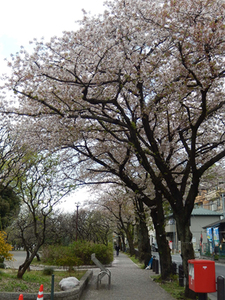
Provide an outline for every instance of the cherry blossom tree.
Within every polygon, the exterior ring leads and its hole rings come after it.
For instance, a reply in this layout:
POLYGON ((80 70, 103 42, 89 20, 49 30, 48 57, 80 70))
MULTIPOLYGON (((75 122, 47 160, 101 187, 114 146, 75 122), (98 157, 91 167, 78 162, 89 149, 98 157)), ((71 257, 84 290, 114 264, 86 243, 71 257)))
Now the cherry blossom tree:
MULTIPOLYGON (((158 213, 156 207, 152 206, 151 213, 148 207, 144 206, 142 199, 138 193, 134 193, 126 187, 119 185, 112 185, 106 189, 101 187, 101 193, 97 193, 96 199, 96 203, 109 211, 118 225, 120 232, 124 232, 128 242, 131 255, 135 255, 134 236, 134 228, 136 228, 136 237, 138 244, 138 255, 141 262, 144 262, 145 266, 147 266, 151 257, 151 251, 148 228, 152 221, 150 221, 150 214, 153 216, 155 228, 161 228, 160 235, 158 229, 157 229, 159 245, 160 258, 162 253, 165 254, 165 249, 160 245, 164 244, 160 241, 165 240, 166 245, 168 245, 164 228, 165 224, 164 219, 164 212, 162 215, 163 217, 161 222, 152 214, 155 210, 157 211, 156 216, 158 213)), ((163 278, 167 278, 169 272, 172 262, 171 257, 166 255, 166 260, 161 259, 162 275, 163 278)))
MULTIPOLYGON (((95 202, 98 206, 103 207, 106 211, 110 212, 111 217, 117 225, 117 230, 114 231, 119 235, 124 235, 127 239, 129 247, 129 251, 131 255, 135 255, 134 236, 134 228, 136 225, 135 212, 132 197, 134 198, 134 195, 127 193, 124 188, 115 185, 102 191, 96 196, 96 200, 95 202)), ((150 245, 149 239, 147 239, 148 244, 150 245)), ((148 254, 151 254, 150 248, 148 254)), ((90 204, 92 205, 92 201, 90 204)))
MULTIPOLYGON (((89 18, 85 16, 77 32, 66 32, 62 38, 53 37, 49 43, 37 42, 34 53, 30 55, 24 49, 9 62, 13 72, 5 85, 15 92, 16 108, 9 107, 8 112, 13 111, 33 118, 27 118, 21 126, 30 124, 30 143, 37 144, 37 139, 44 141, 45 147, 58 148, 69 148, 75 150, 74 159, 81 161, 91 161, 91 172, 118 177, 134 191, 139 193, 142 200, 151 207, 152 203, 135 176, 135 168, 139 166, 154 185, 157 206, 163 196, 170 204, 176 221, 181 247, 184 270, 187 278, 187 260, 194 257, 191 232, 188 224, 198 190, 200 180, 205 171, 225 156, 224 143, 224 37, 224 5, 222 1, 215 0, 179 1, 149 1, 117 0, 108 4, 108 8, 101 17, 89 18)), ((27 131, 23 130, 24 139, 29 137, 27 131)), ((2 103, 7 106, 8 97, 2 103)), ((187 279, 186 296, 189 293, 187 279)))

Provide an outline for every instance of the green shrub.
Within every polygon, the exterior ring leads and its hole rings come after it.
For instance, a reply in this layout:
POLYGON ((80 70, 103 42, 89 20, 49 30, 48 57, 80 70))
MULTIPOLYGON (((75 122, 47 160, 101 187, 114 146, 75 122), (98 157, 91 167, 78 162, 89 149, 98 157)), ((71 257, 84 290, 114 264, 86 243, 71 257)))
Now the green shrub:
POLYGON ((52 275, 54 273, 54 269, 51 267, 45 267, 43 270, 43 275, 52 275))
POLYGON ((4 263, 0 263, 0 269, 5 269, 5 264, 4 263))
POLYGON ((214 260, 218 260, 219 259, 219 255, 217 254, 214 255, 214 260))
POLYGON ((68 266, 70 269, 74 266, 87 265, 94 264, 91 260, 91 253, 95 253, 97 258, 104 264, 110 264, 113 259, 113 249, 112 244, 107 246, 102 244, 97 244, 89 242, 83 242, 79 241, 73 243, 68 246, 49 246, 44 248, 42 252, 42 258, 43 262, 53 265, 68 266))

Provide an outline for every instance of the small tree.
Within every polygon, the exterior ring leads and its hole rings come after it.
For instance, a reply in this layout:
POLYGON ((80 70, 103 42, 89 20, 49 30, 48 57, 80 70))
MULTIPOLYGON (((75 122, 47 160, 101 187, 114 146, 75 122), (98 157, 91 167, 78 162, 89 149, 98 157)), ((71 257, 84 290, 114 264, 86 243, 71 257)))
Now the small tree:
POLYGON ((19 266, 17 277, 22 278, 24 274, 29 267, 34 257, 38 255, 38 251, 45 241, 46 233, 46 225, 48 218, 52 215, 53 207, 67 194, 73 189, 74 185, 67 181, 64 175, 57 156, 50 155, 50 154, 46 152, 41 154, 33 156, 30 161, 30 167, 23 176, 19 177, 17 188, 23 204, 18 218, 11 227, 12 229, 12 235, 14 239, 19 239, 21 242, 27 253, 26 258, 23 264, 19 266))
POLYGON ((2 231, 0 231, 0 263, 3 263, 4 259, 11 260, 13 260, 13 254, 12 254, 8 252, 12 250, 12 246, 9 244, 8 244, 6 240, 7 236, 6 232, 2 231))

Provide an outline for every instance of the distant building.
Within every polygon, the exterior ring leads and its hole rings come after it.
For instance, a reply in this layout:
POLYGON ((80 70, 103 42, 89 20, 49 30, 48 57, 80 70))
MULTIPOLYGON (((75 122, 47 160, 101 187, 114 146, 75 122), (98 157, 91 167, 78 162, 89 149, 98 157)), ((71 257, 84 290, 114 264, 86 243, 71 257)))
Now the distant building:
POLYGON ((225 197, 225 190, 221 188, 220 187, 214 187, 213 189, 205 190, 200 190, 199 195, 196 197, 195 204, 198 208, 199 207, 210 210, 218 212, 225 212, 225 205, 224 207, 225 201, 224 203, 225 197))
MULTIPOLYGON (((194 249, 197 251, 200 247, 200 242, 203 244, 207 245, 207 234, 205 226, 206 226, 211 223, 220 221, 221 218, 223 214, 222 213, 199 207, 200 208, 197 208, 193 209, 190 220, 190 228, 193 235, 192 240, 194 249)), ((174 251, 180 250, 180 244, 178 240, 175 220, 174 220, 172 215, 171 215, 167 222, 167 224, 165 228, 167 234, 168 240, 170 243, 172 250, 176 250, 174 251)))
POLYGON ((197 207, 206 209, 211 212, 216 213, 220 213, 221 219, 210 222, 203 226, 203 231, 207 237, 205 247, 204 251, 211 253, 215 253, 219 252, 225 254, 225 199, 225 195, 224 182, 219 182, 217 186, 213 188, 206 190, 201 190, 196 198, 195 205, 197 207))

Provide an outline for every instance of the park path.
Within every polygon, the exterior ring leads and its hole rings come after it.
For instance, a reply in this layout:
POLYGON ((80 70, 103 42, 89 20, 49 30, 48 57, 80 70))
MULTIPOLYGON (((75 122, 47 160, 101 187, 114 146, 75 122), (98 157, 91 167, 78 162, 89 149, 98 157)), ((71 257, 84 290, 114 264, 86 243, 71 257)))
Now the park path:
POLYGON ((112 274, 111 287, 112 288, 108 289, 108 278, 106 275, 103 279, 98 290, 96 288, 96 282, 99 269, 97 268, 93 270, 93 275, 92 279, 88 285, 88 287, 82 296, 81 300, 136 300, 175 300, 171 296, 149 277, 154 273, 150 270, 140 269, 126 254, 120 253, 118 257, 116 256, 112 264, 112 267, 109 268, 112 274))

